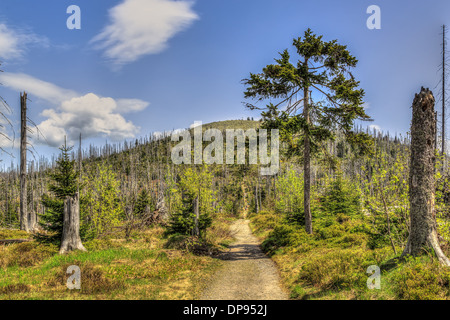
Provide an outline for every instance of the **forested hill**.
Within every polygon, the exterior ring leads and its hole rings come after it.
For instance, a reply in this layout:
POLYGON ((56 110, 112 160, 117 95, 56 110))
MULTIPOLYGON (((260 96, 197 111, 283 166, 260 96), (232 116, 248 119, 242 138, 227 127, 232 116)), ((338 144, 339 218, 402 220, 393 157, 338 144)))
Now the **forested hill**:
MULTIPOLYGON (((148 194, 151 209, 154 210, 159 198, 163 197, 170 211, 177 207, 180 200, 178 187, 182 173, 190 166, 173 165, 170 158, 171 148, 176 144, 170 141, 170 133, 159 135, 153 135, 120 144, 107 144, 101 147, 90 146, 82 151, 81 177, 83 187, 80 194, 90 197, 87 206, 92 208, 89 201, 96 202, 99 197, 105 198, 101 193, 107 191, 110 197, 117 199, 118 217, 129 207, 133 207, 140 194, 148 194)), ((278 175, 263 177, 257 175, 257 167, 253 165, 214 165, 206 167, 191 167, 191 169, 204 171, 211 175, 211 182, 214 199, 213 203, 215 210, 237 214, 243 204, 241 183, 245 183, 247 190, 252 190, 246 199, 251 210, 264 206, 273 204, 275 193, 276 181, 283 177, 289 167, 299 172, 301 166, 301 158, 287 158, 281 155, 282 170, 278 175), (254 200, 257 192, 258 201, 254 200)), ((376 148, 376 158, 371 157, 361 158, 344 139, 343 135, 337 134, 336 141, 327 143, 312 165, 312 174, 314 185, 323 185, 325 177, 335 173, 339 168, 350 181, 357 182, 362 186, 367 187, 364 181, 369 181, 377 168, 385 164, 392 168, 391 164, 401 161, 408 161, 407 151, 408 139, 384 135, 373 130, 376 148)), ((56 158, 50 159, 41 158, 37 161, 33 160, 29 163, 27 184, 29 210, 39 213, 45 212, 41 200, 42 195, 47 193, 48 174, 54 170, 56 158)), ((19 192, 19 176, 17 167, 2 173, 0 182, 3 188, 0 194, 0 222, 2 226, 18 226, 19 192)), ((225 129, 242 129, 259 128, 262 122, 249 120, 230 120, 203 124, 203 130, 214 128, 223 131, 225 136, 225 129)), ((71 159, 79 160, 78 145, 71 150, 71 159)), ((89 220, 89 216, 84 217, 89 220)))

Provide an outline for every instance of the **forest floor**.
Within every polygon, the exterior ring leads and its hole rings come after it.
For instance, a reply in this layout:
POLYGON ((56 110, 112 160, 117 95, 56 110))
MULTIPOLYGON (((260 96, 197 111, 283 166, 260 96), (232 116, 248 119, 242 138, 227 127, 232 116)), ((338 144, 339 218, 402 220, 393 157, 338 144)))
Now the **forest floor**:
POLYGON ((262 252, 259 241, 252 233, 249 226, 249 220, 239 219, 232 224, 231 229, 235 236, 235 241, 229 246, 229 250, 222 253, 219 257, 223 261, 223 265, 212 278, 211 282, 200 296, 200 300, 283 300, 288 299, 288 295, 281 287, 279 274, 275 263, 262 252))

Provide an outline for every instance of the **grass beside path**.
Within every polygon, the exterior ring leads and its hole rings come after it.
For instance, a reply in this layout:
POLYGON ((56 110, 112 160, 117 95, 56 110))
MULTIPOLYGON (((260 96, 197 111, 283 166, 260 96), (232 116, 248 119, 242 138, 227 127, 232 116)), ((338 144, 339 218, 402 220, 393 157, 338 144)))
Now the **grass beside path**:
MULTIPOLYGON (((206 283, 219 265, 220 261, 209 255, 196 255, 172 244, 168 247, 168 240, 163 235, 164 229, 157 226, 142 232, 136 233, 131 241, 120 239, 94 240, 84 243, 89 252, 75 252, 65 255, 58 255, 58 247, 31 242, 0 246, 0 299, 76 299, 149 299, 153 300, 196 299, 206 283), (77 265, 81 271, 81 289, 69 290, 66 285, 69 274, 65 274, 70 265, 77 265)), ((222 219, 211 228, 209 236, 216 243, 228 243, 231 237, 228 231, 230 220, 222 219)))
MULTIPOLYGON (((281 274, 282 283, 290 292, 290 298, 295 299, 330 300, 441 300, 450 298, 450 269, 438 264, 437 259, 431 255, 425 255, 417 258, 409 257, 404 261, 400 262, 389 245, 371 249, 368 243, 368 238, 364 226, 364 221, 357 217, 341 219, 336 217, 335 221, 329 220, 325 223, 316 220, 314 235, 307 235, 302 226, 286 222, 281 215, 270 212, 263 212, 250 215, 252 232, 263 241, 262 248, 277 264, 281 274), (381 289, 368 289, 367 284, 370 275, 367 271, 368 267, 374 265, 381 269, 381 289)), ((396 252, 402 252, 402 248, 398 247, 396 252)))

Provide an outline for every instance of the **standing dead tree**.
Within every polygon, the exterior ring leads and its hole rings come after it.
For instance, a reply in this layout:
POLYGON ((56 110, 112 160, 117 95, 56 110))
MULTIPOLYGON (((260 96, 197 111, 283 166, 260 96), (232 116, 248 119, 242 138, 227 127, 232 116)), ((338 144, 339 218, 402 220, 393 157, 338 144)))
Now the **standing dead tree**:
POLYGON ((32 204, 30 212, 28 209, 28 201, 27 178, 27 151, 34 152, 28 148, 28 146, 34 147, 27 141, 29 131, 32 134, 32 130, 28 127, 28 123, 30 123, 36 127, 38 134, 41 134, 35 123, 27 117, 27 93, 23 92, 20 96, 21 120, 20 166, 20 229, 29 232, 34 232, 38 226, 37 215, 32 204))
POLYGON ((450 260, 446 257, 441 248, 438 241, 435 212, 435 186, 434 169, 436 160, 435 153, 435 145, 434 141, 436 126, 436 121, 434 109, 435 104, 435 100, 431 91, 427 89, 422 88, 420 93, 415 96, 412 107, 413 111, 411 130, 411 158, 409 182, 410 214, 410 232, 407 244, 401 256, 410 255, 418 256, 430 247, 433 250, 440 262, 445 265, 450 266, 450 260))
MULTIPOLYGON (((448 83, 447 79, 448 77, 449 64, 447 50, 447 29, 446 25, 442 25, 442 63, 439 68, 442 73, 441 81, 437 84, 441 86, 439 93, 439 98, 442 104, 441 109, 440 116, 441 120, 440 123, 441 127, 440 134, 440 154, 443 159, 441 160, 443 161, 442 172, 444 172, 446 167, 446 133, 447 111, 446 113, 448 98, 446 94, 448 83)), ((438 132, 438 130, 435 131, 438 132)))
POLYGON ((59 253, 62 254, 75 250, 79 250, 86 251, 86 250, 82 244, 80 236, 80 221, 79 198, 79 194, 78 192, 72 197, 67 197, 64 201, 63 231, 62 236, 61 244, 59 253))
POLYGON ((27 204, 27 181, 26 177, 27 171, 27 161, 26 157, 27 149, 27 118, 26 114, 27 108, 27 93, 23 92, 20 96, 21 118, 21 133, 20 156, 20 229, 29 232, 30 230, 30 224, 28 219, 27 204))

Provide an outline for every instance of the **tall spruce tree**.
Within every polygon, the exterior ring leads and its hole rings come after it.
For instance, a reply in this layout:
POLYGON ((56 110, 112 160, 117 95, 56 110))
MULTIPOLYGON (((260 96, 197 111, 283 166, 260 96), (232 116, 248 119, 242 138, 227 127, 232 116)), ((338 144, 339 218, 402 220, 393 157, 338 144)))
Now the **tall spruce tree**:
POLYGON ((61 152, 60 158, 56 161, 56 167, 54 173, 50 173, 49 176, 52 182, 48 185, 48 189, 53 195, 43 194, 41 201, 45 209, 45 213, 40 215, 39 223, 42 229, 48 231, 45 233, 39 233, 35 236, 38 241, 59 244, 61 240, 63 228, 64 199, 69 196, 71 197, 75 195, 78 190, 78 183, 77 179, 79 174, 76 168, 75 160, 70 160, 69 154, 73 147, 67 147, 66 143, 60 148, 61 152))
POLYGON ((304 175, 304 202, 305 228, 308 233, 313 233, 310 203, 311 177, 310 172, 311 156, 315 153, 319 152, 323 142, 334 138, 337 129, 342 130, 350 143, 360 145, 359 150, 363 152, 368 151, 371 141, 369 136, 364 133, 358 133, 353 130, 354 119, 370 120, 363 107, 363 101, 364 91, 359 88, 359 84, 349 70, 357 65, 357 59, 351 55, 346 46, 338 44, 336 40, 326 42, 322 40, 322 36, 317 36, 309 28, 302 37, 292 40, 299 58, 295 65, 290 62, 291 57, 287 49, 282 52, 279 59, 275 59, 276 64, 267 65, 261 72, 256 74, 250 73, 250 78, 242 81, 246 85, 245 98, 253 98, 258 102, 269 99, 270 103, 263 108, 250 103, 246 103, 247 108, 262 110, 263 123, 266 128, 280 128, 281 137, 288 143, 288 155, 292 156, 296 155, 303 157, 304 175), (316 97, 324 101, 315 101, 316 97), (271 101, 276 100, 276 105, 271 101))

